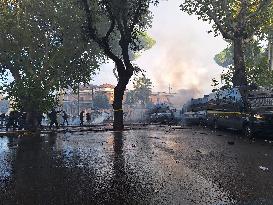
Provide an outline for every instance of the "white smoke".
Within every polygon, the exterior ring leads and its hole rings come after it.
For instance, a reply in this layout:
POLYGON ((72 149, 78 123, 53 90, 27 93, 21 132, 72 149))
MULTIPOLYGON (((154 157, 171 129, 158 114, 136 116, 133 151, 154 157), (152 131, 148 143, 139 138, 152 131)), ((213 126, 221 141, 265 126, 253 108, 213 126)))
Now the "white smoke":
POLYGON ((191 99, 193 98, 197 98, 202 96, 202 92, 199 90, 195 88, 191 88, 193 89, 182 89, 177 92, 174 96, 170 98, 170 101, 174 106, 175 107, 179 109, 180 108, 187 102, 191 99))

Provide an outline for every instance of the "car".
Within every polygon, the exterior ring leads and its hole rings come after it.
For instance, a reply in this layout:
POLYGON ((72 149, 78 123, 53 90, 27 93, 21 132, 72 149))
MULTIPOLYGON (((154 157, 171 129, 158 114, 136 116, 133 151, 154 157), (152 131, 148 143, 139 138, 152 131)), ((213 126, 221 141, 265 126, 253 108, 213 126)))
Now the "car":
POLYGON ((150 123, 170 123, 174 120, 174 116, 173 116, 172 112, 156 112, 158 113, 154 113, 150 115, 150 123))
POLYGON ((207 115, 206 111, 199 111, 197 112, 188 112, 184 113, 182 119, 183 117, 183 121, 185 124, 192 125, 201 125, 199 124, 204 125, 206 123, 206 119, 207 115))
POLYGON ((221 109, 207 110, 207 120, 208 124, 212 125, 215 129, 220 128, 226 128, 243 131, 244 135, 248 137, 252 137, 258 133, 266 133, 273 134, 273 98, 272 91, 263 89, 264 90, 259 90, 251 91, 248 96, 247 100, 248 106, 248 110, 243 110, 241 102, 233 103, 234 102, 229 102, 230 107, 226 106, 220 105, 221 109))
POLYGON ((211 126, 215 129, 222 128, 226 128, 230 129, 239 130, 243 132, 245 136, 250 137, 251 137, 258 133, 267 133, 272 134, 273 132, 273 111, 265 112, 253 112, 249 113, 239 112, 215 112, 211 111, 213 112, 208 112, 208 124, 213 125, 211 126))

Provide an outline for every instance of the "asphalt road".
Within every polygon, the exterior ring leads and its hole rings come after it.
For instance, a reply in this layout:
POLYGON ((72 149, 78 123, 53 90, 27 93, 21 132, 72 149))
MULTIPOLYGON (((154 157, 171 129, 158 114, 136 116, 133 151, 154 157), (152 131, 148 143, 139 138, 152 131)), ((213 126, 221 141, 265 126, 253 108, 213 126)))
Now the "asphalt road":
POLYGON ((239 133, 216 131, 198 127, 182 129, 156 126, 150 126, 137 130, 131 130, 123 132, 82 132, 74 133, 68 132, 41 136, 40 138, 22 137, 18 139, 9 137, 0 137, 0 203, 5 205, 14 204, 34 205, 105 204, 178 204, 185 205, 198 204, 213 204, 217 205, 228 204, 264 204, 268 205, 273 204, 273 139, 264 137, 254 140, 241 138, 239 133))

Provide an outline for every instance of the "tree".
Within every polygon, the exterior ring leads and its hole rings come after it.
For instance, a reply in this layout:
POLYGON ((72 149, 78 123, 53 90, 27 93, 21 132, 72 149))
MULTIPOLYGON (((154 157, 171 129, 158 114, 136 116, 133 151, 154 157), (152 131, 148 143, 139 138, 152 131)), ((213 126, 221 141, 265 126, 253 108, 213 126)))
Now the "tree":
MULTIPOLYGON (((131 50, 133 49, 129 48, 129 56, 131 61, 133 61, 140 57, 142 52, 148 50, 154 46, 156 42, 147 32, 140 32, 136 35, 138 35, 138 40, 137 45, 140 50, 131 50)), ((120 56, 121 58, 121 50, 119 46, 115 46, 115 51, 113 52, 120 56)), ((117 80, 119 79, 118 75, 116 71, 117 71, 117 67, 115 66, 113 70, 113 72, 117 80)), ((118 39, 116 39, 115 45, 117 45, 118 41, 118 39)))
MULTIPOLYGON (((245 52, 246 72, 247 79, 249 84, 255 84, 261 86, 269 87, 273 85, 273 71, 269 68, 268 63, 268 49, 265 49, 258 40, 252 40, 246 44, 245 52)), ((233 46, 231 45, 216 55, 214 59, 217 64, 227 69, 228 70, 221 75, 222 82, 231 87, 232 83, 232 77, 234 73, 233 56, 233 46)))
POLYGON ((149 9, 152 4, 158 3, 158 1, 148 0, 137 0, 139 1, 131 0, 81 0, 82 5, 86 15, 86 19, 85 32, 89 38, 97 44, 108 58, 114 61, 117 71, 118 82, 114 90, 114 100, 113 104, 114 114, 114 122, 113 126, 114 130, 123 130, 124 127, 123 122, 123 116, 122 103, 127 84, 134 73, 140 70, 137 66, 133 64, 130 55, 130 50, 139 51, 143 49, 139 43, 141 34, 150 26, 151 18, 151 13, 149 9), (120 53, 115 52, 120 50, 120 53))
POLYGON ((81 27, 83 19, 83 14, 81 10, 69 0, 65 1, 61 0, 52 1, 48 0, 38 1, 31 0, 17 1, 8 0, 0 2, 0 69, 2 80, 5 80, 3 91, 7 93, 9 98, 13 103, 14 108, 28 113, 27 119, 32 125, 31 127, 37 128, 37 118, 37 114, 47 112, 47 111, 58 104, 58 97, 59 91, 70 86, 74 87, 80 82, 86 83, 90 81, 91 77, 99 66, 103 56, 94 44, 86 44, 82 36, 78 31, 81 27), (7 73, 11 73, 13 80, 10 84, 7 80, 7 73))
POLYGON ((146 105, 150 102, 150 98, 152 86, 152 83, 150 79, 148 78, 142 73, 143 74, 139 77, 135 77, 133 83, 133 87, 134 89, 130 91, 126 94, 126 99, 125 103, 128 104, 132 104, 139 103, 139 102, 144 105, 146 105))
MULTIPOLYGON (((246 69, 244 51, 245 43, 252 39, 254 35, 261 35, 262 30, 272 25, 273 9, 273 4, 272 0, 205 0, 207 1, 199 0, 185 0, 181 7, 182 11, 186 12, 191 15, 194 14, 198 16, 198 18, 213 24, 212 29, 214 32, 215 36, 222 34, 224 39, 232 41, 234 50, 234 73, 232 80, 234 86, 246 87, 247 85, 246 69)), ((243 98, 245 104, 246 102, 246 91, 244 91, 243 98)))
POLYGON ((147 78, 143 73, 141 77, 136 77, 134 80, 133 85, 135 94, 135 98, 140 102, 143 104, 147 104, 150 100, 151 91, 152 83, 150 79, 148 78, 147 78))
POLYGON ((108 97, 103 93, 98 93, 94 96, 93 103, 93 107, 96 109, 109 109, 110 107, 110 105, 108 97))
POLYGON ((130 90, 126 93, 125 104, 129 105, 133 105, 137 102, 135 94, 135 91, 134 90, 130 90))
POLYGON ((272 25, 273 9, 273 4, 272 0, 260 0, 256 1, 252 0, 210 0, 206 1, 196 0, 186 0, 181 6, 182 10, 190 14, 195 14, 199 16, 199 18, 205 21, 213 22, 213 30, 216 36, 221 33, 224 39, 231 40, 233 44, 234 52, 234 60, 235 72, 233 78, 233 82, 234 86, 247 85, 247 81, 245 73, 244 48, 246 42, 252 39, 255 34, 257 35, 260 34, 263 28, 272 25))

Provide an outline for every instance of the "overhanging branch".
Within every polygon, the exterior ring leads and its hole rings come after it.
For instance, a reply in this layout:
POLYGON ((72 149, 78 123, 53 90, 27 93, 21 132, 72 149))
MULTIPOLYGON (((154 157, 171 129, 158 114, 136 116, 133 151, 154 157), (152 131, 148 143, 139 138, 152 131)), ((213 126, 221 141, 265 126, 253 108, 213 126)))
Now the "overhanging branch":
MULTIPOLYGON (((115 27, 115 19, 113 18, 109 29, 104 37, 99 37, 97 33, 97 30, 93 27, 94 23, 92 18, 90 8, 88 4, 87 0, 82 0, 84 7, 85 13, 86 13, 88 32, 90 38, 95 41, 104 52, 106 56, 107 56, 111 59, 117 64, 121 64, 122 63, 120 58, 112 52, 112 51, 109 44, 109 40, 108 38, 113 31, 115 27)), ((121 70, 120 72, 122 72, 121 70)))
POLYGON ((227 32, 224 27, 219 20, 211 11, 211 10, 208 9, 208 13, 207 14, 214 22, 217 27, 221 33, 223 37, 223 38, 227 39, 231 39, 231 41, 234 37, 227 32))

